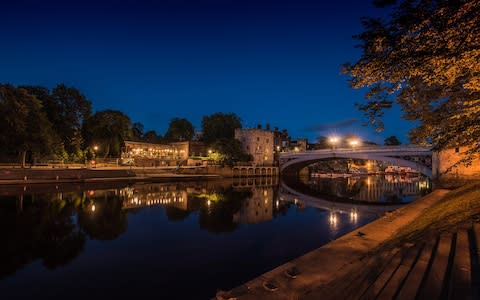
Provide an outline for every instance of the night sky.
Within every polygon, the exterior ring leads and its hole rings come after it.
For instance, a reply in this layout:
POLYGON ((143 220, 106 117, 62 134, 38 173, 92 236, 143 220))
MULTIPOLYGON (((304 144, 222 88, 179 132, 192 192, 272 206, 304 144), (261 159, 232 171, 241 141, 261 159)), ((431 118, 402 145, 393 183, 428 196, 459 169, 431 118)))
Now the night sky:
POLYGON ((354 108, 354 103, 363 101, 363 92, 349 88, 346 76, 339 74, 342 63, 355 61, 361 53, 351 36, 362 31, 360 17, 383 13, 372 7, 371 0, 329 1, 299 0, 225 0, 103 1, 66 1, 62 4, 51 1, 16 1, 2 1, 0 8, 0 83, 41 85, 51 88, 60 82, 77 87, 92 101, 95 111, 109 108, 123 111, 134 121, 143 122, 146 130, 153 129, 164 135, 169 121, 172 117, 186 117, 199 131, 202 116, 218 112, 236 112, 246 127, 253 127, 260 123, 287 129, 293 137, 308 137, 312 142, 317 135, 351 133, 381 143, 386 136, 395 135, 405 142, 411 124, 401 120, 399 111, 386 113, 386 130, 378 135, 372 128, 362 127, 362 114, 354 108), (352 123, 344 128, 330 126, 343 123, 352 123), (360 119, 356 122, 344 122, 352 119, 360 119))

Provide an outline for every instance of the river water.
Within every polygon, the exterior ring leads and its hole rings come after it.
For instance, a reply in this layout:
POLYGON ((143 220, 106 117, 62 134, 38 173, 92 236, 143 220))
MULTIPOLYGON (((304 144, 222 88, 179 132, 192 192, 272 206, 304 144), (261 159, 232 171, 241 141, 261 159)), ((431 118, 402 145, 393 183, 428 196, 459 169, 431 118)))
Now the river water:
POLYGON ((0 251, 0 299, 62 298, 75 299, 131 297, 139 298, 154 297, 158 299, 211 299, 218 289, 230 289, 277 266, 329 242, 379 217, 383 212, 394 209, 428 192, 430 185, 427 179, 393 176, 370 176, 354 178, 302 178, 283 183, 274 178, 236 179, 216 181, 126 184, 13 186, 0 188, 0 228, 2 240, 0 251))

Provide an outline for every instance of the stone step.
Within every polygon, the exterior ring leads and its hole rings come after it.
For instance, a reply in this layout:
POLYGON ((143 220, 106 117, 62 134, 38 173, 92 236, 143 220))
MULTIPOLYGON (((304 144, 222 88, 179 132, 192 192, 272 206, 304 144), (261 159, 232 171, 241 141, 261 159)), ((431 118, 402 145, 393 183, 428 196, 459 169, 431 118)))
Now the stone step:
POLYGON ((441 234, 436 250, 434 253, 430 262, 430 268, 423 286, 421 286, 419 295, 418 299, 429 299, 431 300, 440 299, 442 291, 443 286, 445 281, 452 241, 452 233, 441 234))
POLYGON ((348 291, 347 297, 344 299, 358 299, 360 295, 363 295, 370 286, 376 281, 378 277, 385 268, 390 264, 393 259, 398 253, 401 250, 398 248, 396 248, 391 251, 389 251, 379 260, 378 260, 376 265, 372 266, 369 270, 369 272, 365 272, 365 275, 362 281, 356 282, 356 284, 351 287, 348 291))
POLYGON ((421 284, 422 280, 425 276, 429 261, 430 261, 432 254, 436 241, 434 240, 425 245, 417 261, 411 270, 407 277, 396 298, 400 300, 411 300, 415 299, 421 284))
POLYGON ((407 276, 415 263, 420 253, 422 246, 414 246, 407 250, 399 266, 380 293, 377 297, 377 299, 385 300, 389 300, 394 298, 397 293, 400 289, 407 276))
POLYGON ((462 228, 457 231, 457 234, 455 252, 450 276, 449 299, 472 299, 472 286, 471 269, 470 248, 469 237, 467 229, 462 228))
POLYGON ((371 256, 362 267, 356 269, 356 272, 350 275, 348 280, 341 285, 339 283, 328 297, 328 299, 356 299, 375 281, 378 276, 380 271, 384 269, 390 262, 393 256, 398 253, 399 249, 396 248, 390 251, 387 251, 379 255, 371 256))
POLYGON ((399 251, 392 259, 387 266, 383 270, 376 279, 360 297, 360 299, 373 299, 379 294, 386 284, 391 277, 398 268, 402 260, 402 251, 399 251))

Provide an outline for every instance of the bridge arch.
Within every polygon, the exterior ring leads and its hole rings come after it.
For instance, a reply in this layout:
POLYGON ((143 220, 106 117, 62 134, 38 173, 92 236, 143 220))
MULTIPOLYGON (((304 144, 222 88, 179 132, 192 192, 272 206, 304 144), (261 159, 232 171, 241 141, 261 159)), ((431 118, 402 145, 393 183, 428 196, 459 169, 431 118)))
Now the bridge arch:
POLYGON ((427 148, 407 147, 403 148, 397 147, 378 147, 380 148, 360 149, 355 149, 319 150, 299 152, 297 153, 286 153, 280 156, 280 170, 282 173, 294 169, 300 169, 309 165, 317 161, 334 158, 340 158, 370 160, 383 161, 404 167, 409 167, 421 173, 430 178, 432 177, 432 171, 430 167, 417 162, 401 158, 401 156, 407 156, 411 155, 416 156, 431 156, 431 151, 427 148))

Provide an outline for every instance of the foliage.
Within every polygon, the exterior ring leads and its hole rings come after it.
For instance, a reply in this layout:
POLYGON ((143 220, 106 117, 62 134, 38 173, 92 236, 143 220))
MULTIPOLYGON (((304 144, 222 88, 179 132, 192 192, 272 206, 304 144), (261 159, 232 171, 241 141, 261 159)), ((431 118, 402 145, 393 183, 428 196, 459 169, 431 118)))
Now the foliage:
POLYGON ((170 142, 189 141, 193 138, 194 134, 194 128, 191 122, 184 118, 174 118, 169 122, 169 127, 165 135, 165 139, 170 142))
POLYGON ((384 141, 384 145, 389 146, 401 145, 401 143, 396 136, 391 136, 387 137, 384 141))
POLYGON ((55 151, 60 151, 60 146, 56 135, 53 130, 52 125, 49 121, 43 109, 42 103, 35 97, 29 94, 27 90, 22 88, 16 88, 11 85, 5 84, 0 86, 0 114, 2 117, 0 120, 0 141, 1 147, 0 152, 5 153, 20 153, 22 166, 24 166, 27 152, 31 152, 38 155, 46 155, 51 154, 55 151))
POLYGON ((233 166, 235 162, 242 161, 249 161, 254 160, 252 156, 244 152, 241 142, 235 139, 223 139, 219 140, 211 145, 214 153, 210 154, 211 158, 218 163, 224 165, 233 166))
POLYGON ((144 132, 144 126, 143 124, 139 122, 136 122, 132 124, 132 140, 135 141, 142 141, 143 136, 144 132))
POLYGON ((150 130, 143 134, 142 140, 145 142, 150 143, 162 143, 163 140, 161 135, 158 135, 155 130, 150 130))
POLYGON ((318 136, 317 138, 317 142, 314 146, 315 151, 316 150, 319 149, 328 149, 332 147, 332 146, 329 142, 328 138, 324 136, 318 136))
POLYGON ((21 86, 31 94, 35 96, 42 103, 44 111, 52 124, 56 134, 61 140, 67 156, 73 161, 77 161, 83 158, 82 144, 83 140, 81 129, 83 124, 83 121, 91 115, 91 102, 77 89, 73 87, 68 87, 63 84, 58 84, 51 92, 46 88, 39 86, 21 86))
MULTIPOLYGON (((454 146, 465 145, 469 146, 468 154, 462 162, 469 163, 480 150, 480 63, 480 1, 405 0, 393 5, 389 20, 365 18, 362 21, 366 31, 355 37, 360 41, 359 47, 364 51, 357 63, 345 65, 344 71, 351 75, 351 87, 356 88, 368 87, 365 104, 358 105, 360 110, 364 111, 370 122, 379 130, 383 129, 382 117, 384 109, 391 107, 394 102, 398 103, 403 110, 405 119, 416 121, 420 125, 411 131, 410 136, 413 143, 431 142, 436 150, 454 146)), ((393 1, 377 1, 381 6, 390 5, 393 1)))
POLYGON ((227 114, 218 112, 208 116, 204 116, 201 125, 203 133, 203 141, 207 144, 211 144, 217 141, 224 140, 230 140, 234 139, 235 129, 242 128, 242 125, 240 119, 236 114, 232 113, 227 114))
POLYGON ((98 154, 102 153, 104 157, 119 157, 125 140, 130 140, 132 135, 131 128, 131 122, 129 117, 119 111, 113 110, 106 110, 97 112, 90 118, 85 121, 84 134, 86 145, 91 147, 95 145, 99 147, 98 154))

